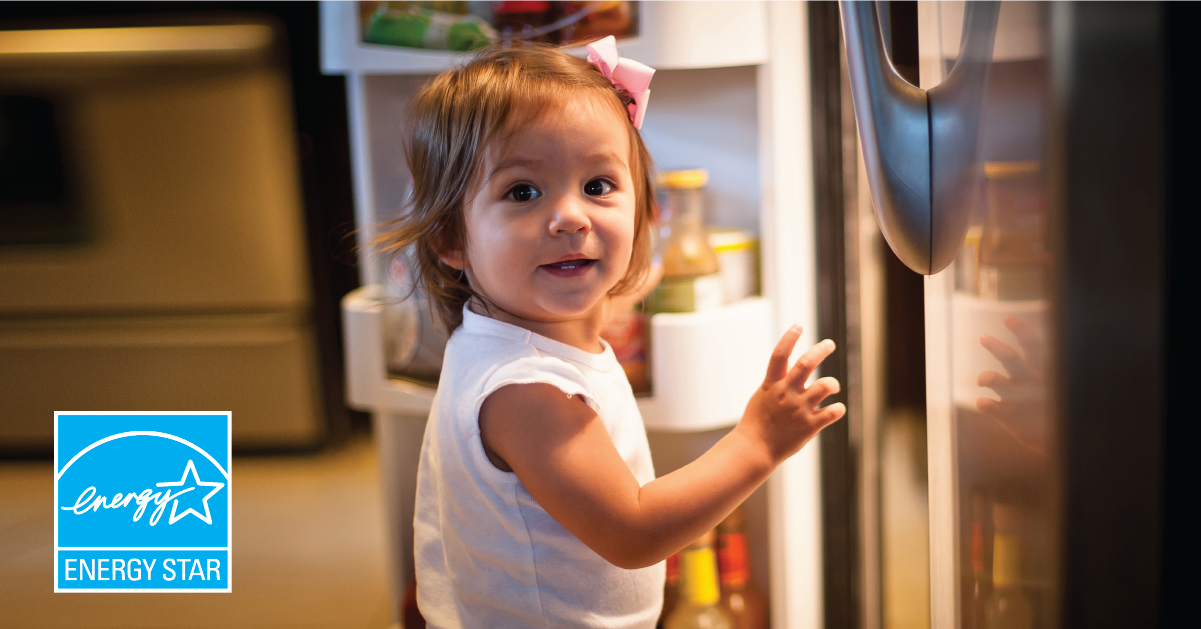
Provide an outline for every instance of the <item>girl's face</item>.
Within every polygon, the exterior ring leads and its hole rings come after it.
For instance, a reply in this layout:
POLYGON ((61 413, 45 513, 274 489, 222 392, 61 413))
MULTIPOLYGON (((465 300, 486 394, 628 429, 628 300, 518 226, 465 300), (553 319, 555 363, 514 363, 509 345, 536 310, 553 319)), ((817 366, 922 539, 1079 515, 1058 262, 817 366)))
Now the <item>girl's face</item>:
POLYGON ((595 319, 603 314, 608 291, 624 276, 631 258, 635 222, 636 200, 630 166, 629 122, 612 109, 577 96, 536 116, 488 150, 475 196, 467 202, 464 210, 467 239, 465 251, 449 251, 442 259, 455 268, 465 269, 472 286, 505 312, 528 321, 550 323, 579 319, 595 319))

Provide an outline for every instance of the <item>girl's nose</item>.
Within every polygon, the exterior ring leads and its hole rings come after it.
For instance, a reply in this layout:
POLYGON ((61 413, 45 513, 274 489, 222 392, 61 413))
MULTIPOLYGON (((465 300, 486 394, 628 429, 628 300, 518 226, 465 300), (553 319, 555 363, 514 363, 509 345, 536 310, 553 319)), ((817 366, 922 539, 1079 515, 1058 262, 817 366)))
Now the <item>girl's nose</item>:
POLYGON ((591 224, 589 217, 579 200, 570 198, 564 198, 554 205, 554 212, 549 225, 549 230, 552 235, 568 234, 569 235, 578 233, 585 234, 590 230, 591 224))

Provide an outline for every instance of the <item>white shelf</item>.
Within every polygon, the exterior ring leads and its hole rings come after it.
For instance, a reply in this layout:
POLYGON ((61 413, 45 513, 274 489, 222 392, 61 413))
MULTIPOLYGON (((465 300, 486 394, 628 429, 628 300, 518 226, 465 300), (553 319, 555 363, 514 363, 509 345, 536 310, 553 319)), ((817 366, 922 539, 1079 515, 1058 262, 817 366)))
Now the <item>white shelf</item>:
MULTIPOLYGON (((767 60, 767 10, 764 2, 715 1, 711 2, 641 2, 640 30, 644 35, 619 41, 621 53, 657 69, 691 69, 729 67, 761 64, 767 60)), ((322 71, 327 74, 430 74, 439 72, 471 55, 446 51, 427 51, 361 42, 357 3, 323 1, 320 6, 322 71)))

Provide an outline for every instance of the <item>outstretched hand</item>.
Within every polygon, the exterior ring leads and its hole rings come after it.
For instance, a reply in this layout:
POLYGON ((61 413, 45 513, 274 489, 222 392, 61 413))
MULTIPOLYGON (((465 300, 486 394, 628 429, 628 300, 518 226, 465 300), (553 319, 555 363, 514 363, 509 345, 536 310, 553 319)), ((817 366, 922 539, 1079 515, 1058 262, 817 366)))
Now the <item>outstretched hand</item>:
POLYGON ((823 360, 835 350, 835 343, 827 339, 808 349, 790 368, 787 363, 802 332, 801 326, 792 326, 781 338, 772 354, 763 383, 751 397, 743 417, 736 430, 746 431, 751 438, 760 441, 767 449, 774 464, 778 464, 796 452, 825 427, 841 418, 845 413, 845 405, 837 403, 818 408, 824 399, 840 391, 839 381, 831 377, 823 377, 807 385, 808 380, 823 360))
POLYGON ((1039 454, 1045 453, 1046 430, 1044 377, 1042 371, 1042 340, 1020 319, 1008 315, 1003 323, 1015 336, 1021 349, 1020 353, 1005 343, 987 334, 981 335, 980 344, 1002 363, 1007 375, 991 371, 982 372, 977 379, 977 386, 990 388, 1000 397, 999 401, 983 397, 977 398, 977 410, 994 419, 1022 445, 1039 454))

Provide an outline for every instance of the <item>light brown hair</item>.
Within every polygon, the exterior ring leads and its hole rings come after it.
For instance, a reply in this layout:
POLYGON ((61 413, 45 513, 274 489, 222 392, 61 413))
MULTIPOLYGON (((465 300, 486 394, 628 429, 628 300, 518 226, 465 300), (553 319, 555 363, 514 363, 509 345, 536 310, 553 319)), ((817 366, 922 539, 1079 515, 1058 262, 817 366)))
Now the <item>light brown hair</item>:
MULTIPOLYGON (((452 332, 461 322, 463 305, 472 297, 481 297, 469 285, 465 274, 441 261, 440 253, 467 245, 464 209, 480 177, 487 148, 513 126, 523 123, 514 116, 532 117, 570 93, 582 93, 612 105, 613 111, 629 120, 625 109, 631 98, 622 90, 617 90, 600 72, 585 61, 546 45, 520 48, 489 48, 480 52, 464 65, 444 72, 428 81, 411 103, 404 148, 412 182, 411 194, 399 217, 386 225, 372 243, 380 253, 393 254, 407 250, 414 271, 415 289, 426 293, 443 324, 452 332)), ((635 189, 636 206, 634 240, 629 268, 609 294, 625 294, 639 287, 650 266, 654 198, 650 156, 636 128, 627 123, 631 148, 630 169, 635 189)))

